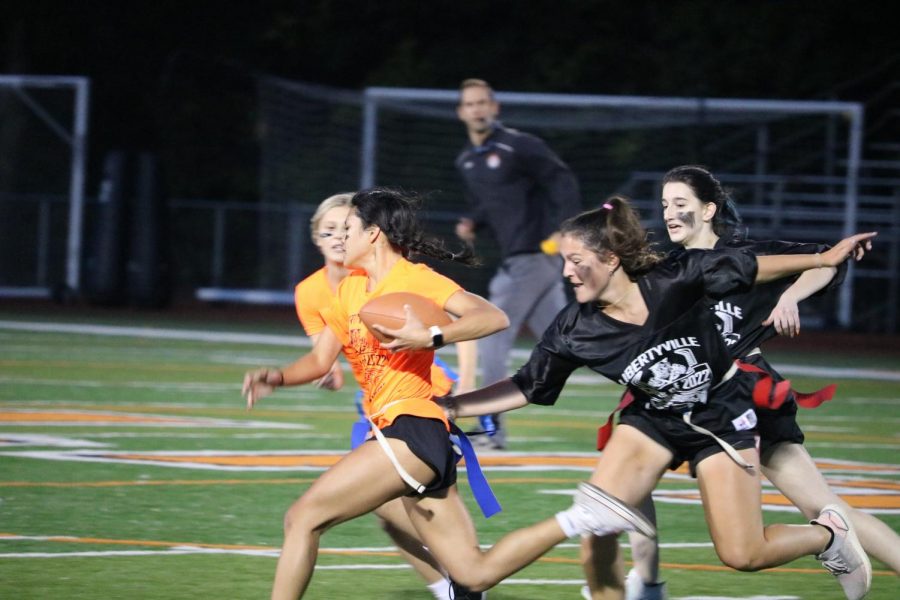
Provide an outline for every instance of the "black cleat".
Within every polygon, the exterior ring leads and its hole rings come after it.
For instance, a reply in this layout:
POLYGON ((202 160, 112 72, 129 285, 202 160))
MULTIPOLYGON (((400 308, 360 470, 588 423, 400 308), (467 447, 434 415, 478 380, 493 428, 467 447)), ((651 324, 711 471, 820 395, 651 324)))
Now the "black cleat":
POLYGON ((451 598, 454 600, 487 600, 487 592, 475 592, 451 580, 451 598))

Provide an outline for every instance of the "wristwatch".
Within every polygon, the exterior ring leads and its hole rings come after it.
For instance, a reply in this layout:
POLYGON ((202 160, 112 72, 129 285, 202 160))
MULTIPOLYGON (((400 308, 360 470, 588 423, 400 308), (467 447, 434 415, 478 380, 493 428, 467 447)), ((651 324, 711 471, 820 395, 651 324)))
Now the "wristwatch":
POLYGON ((436 325, 429 328, 429 332, 431 335, 432 341, 432 345, 434 349, 438 349, 444 345, 444 340, 443 333, 439 326, 436 325))

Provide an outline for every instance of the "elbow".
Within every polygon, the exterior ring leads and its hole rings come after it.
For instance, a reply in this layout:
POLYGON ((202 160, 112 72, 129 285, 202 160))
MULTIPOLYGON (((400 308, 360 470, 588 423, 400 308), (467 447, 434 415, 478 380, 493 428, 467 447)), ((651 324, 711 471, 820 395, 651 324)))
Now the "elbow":
POLYGON ((494 328, 493 332, 500 331, 506 329, 510 326, 510 321, 508 315, 503 311, 498 308, 495 310, 494 321, 494 328))

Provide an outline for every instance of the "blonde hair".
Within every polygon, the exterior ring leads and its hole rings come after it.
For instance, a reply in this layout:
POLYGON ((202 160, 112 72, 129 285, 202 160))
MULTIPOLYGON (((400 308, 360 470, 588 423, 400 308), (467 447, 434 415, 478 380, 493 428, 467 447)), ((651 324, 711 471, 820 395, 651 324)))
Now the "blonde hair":
POLYGON ((332 209, 338 207, 350 206, 353 193, 341 193, 329 197, 320 203, 310 220, 311 234, 313 238, 316 236, 318 227, 322 219, 327 212, 332 209))

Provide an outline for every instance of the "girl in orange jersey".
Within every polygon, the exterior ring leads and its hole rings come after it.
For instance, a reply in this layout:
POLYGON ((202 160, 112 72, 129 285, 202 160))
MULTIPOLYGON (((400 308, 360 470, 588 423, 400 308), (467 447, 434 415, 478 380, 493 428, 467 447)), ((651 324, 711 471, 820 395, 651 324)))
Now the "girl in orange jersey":
POLYGON ((434 349, 442 343, 481 338, 509 325, 505 314, 482 298, 464 291, 449 279, 407 259, 411 253, 471 263, 471 253, 454 254, 421 234, 416 218, 416 202, 410 197, 392 190, 376 189, 355 193, 345 232, 345 266, 355 269, 339 284, 336 301, 323 313, 329 328, 322 330, 312 351, 283 369, 258 369, 245 374, 243 389, 248 408, 280 386, 313 382, 328 373, 340 352, 361 367, 365 409, 375 439, 357 447, 319 477, 288 510, 284 520, 285 537, 276 572, 272 600, 294 600, 304 594, 313 572, 321 535, 335 525, 371 511, 393 499, 400 499, 421 540, 454 580, 475 591, 484 590, 527 565, 570 536, 639 530, 648 535, 656 534, 649 522, 634 510, 589 483, 580 484, 572 507, 533 525, 508 534, 486 552, 480 549, 474 526, 456 487, 456 459, 449 437, 450 426, 441 407, 432 400, 430 372, 434 349), (398 330, 381 329, 395 340, 381 346, 359 317, 359 309, 375 295, 406 290, 426 296, 458 318, 440 331, 426 328, 408 307, 406 324, 398 330))
MULTIPOLYGON (((349 271, 344 265, 344 224, 350 211, 351 193, 342 193, 331 196, 320 203, 310 220, 311 233, 314 244, 320 249, 325 265, 295 286, 295 309, 304 330, 314 343, 327 326, 322 313, 334 302, 337 287, 349 271)), ((405 559, 425 581, 429 589, 437 600, 450 600, 450 587, 440 567, 430 553, 422 544, 399 499, 392 500, 377 508, 374 513, 379 519, 381 526, 391 538, 405 559)), ((460 370, 457 391, 469 391, 475 388, 476 343, 472 341, 456 343, 460 370)), ((432 392, 435 397, 445 396, 451 392, 455 381, 436 361, 431 368, 432 392)), ((319 387, 331 390, 341 389, 345 380, 339 361, 335 361, 329 373, 318 381, 319 387)), ((363 433, 368 429, 368 422, 363 418, 362 422, 354 423, 353 447, 361 443, 356 434, 361 428, 363 433)), ((467 597, 464 591, 454 586, 453 598, 460 600, 467 597)), ((354 373, 361 382, 362 369, 355 369, 354 373)), ((480 598, 480 594, 471 594, 471 598, 480 598)))
MULTIPOLYGON (((350 209, 351 193, 341 193, 330 197, 321 202, 310 221, 312 240, 323 255, 324 266, 295 285, 295 309, 306 334, 315 342, 320 332, 327 327, 322 313, 333 302, 338 284, 347 275, 348 270, 343 263, 343 226, 350 209)), ((449 394, 456 383, 456 393, 469 391, 475 388, 475 369, 477 361, 477 345, 473 342, 463 342, 456 345, 459 369, 458 379, 446 371, 437 359, 432 368, 432 384, 434 396, 440 397, 449 394)), ((337 390, 343 386, 344 380, 340 365, 337 360, 331 371, 319 381, 318 385, 326 389, 337 390)))

